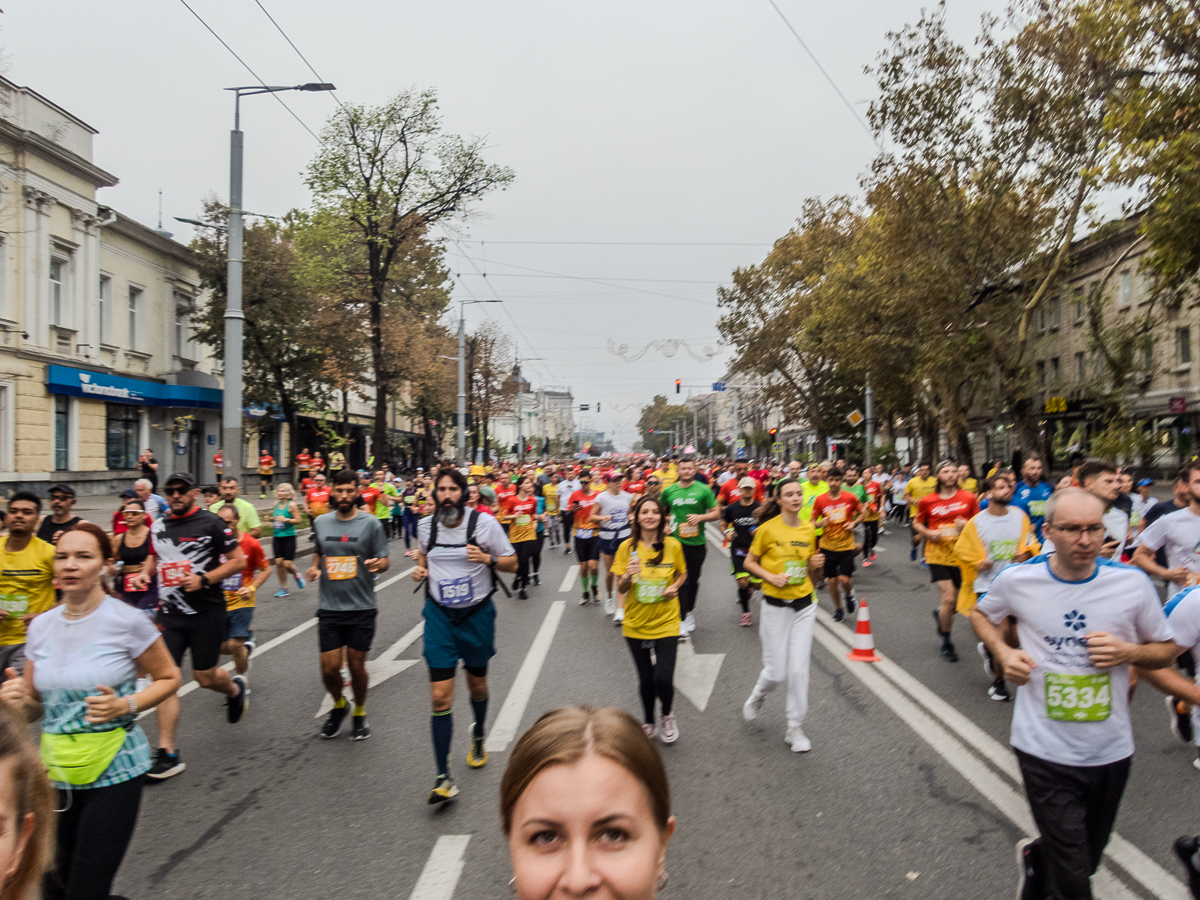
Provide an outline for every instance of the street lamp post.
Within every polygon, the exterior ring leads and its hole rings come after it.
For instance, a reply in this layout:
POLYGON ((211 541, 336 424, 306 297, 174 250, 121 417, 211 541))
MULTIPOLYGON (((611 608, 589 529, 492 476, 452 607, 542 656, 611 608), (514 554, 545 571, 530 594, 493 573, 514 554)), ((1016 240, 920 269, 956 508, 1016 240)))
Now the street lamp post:
POLYGON ((222 419, 222 447, 232 471, 239 476, 244 465, 244 451, 242 446, 243 360, 242 258, 243 248, 243 133, 240 129, 240 100, 243 96, 290 91, 333 91, 335 86, 328 83, 310 83, 294 86, 269 86, 261 85, 227 88, 235 94, 235 123, 230 135, 230 190, 228 228, 227 297, 225 315, 225 368, 222 419))
MULTIPOLYGON (((517 384, 516 408, 517 430, 517 459, 518 463, 523 462, 524 458, 524 444, 522 414, 521 393, 520 382, 518 379, 517 384)), ((525 358, 518 358, 516 362, 518 374, 521 363, 527 361, 536 361, 545 359, 538 357, 527 357, 525 358)))
MULTIPOLYGON (((457 407, 457 463, 460 467, 464 465, 466 428, 465 424, 466 406, 465 379, 465 306, 478 303, 495 303, 501 301, 493 299, 460 300, 460 311, 458 335, 458 384, 457 407)), ((487 448, 484 449, 486 460, 487 448)))

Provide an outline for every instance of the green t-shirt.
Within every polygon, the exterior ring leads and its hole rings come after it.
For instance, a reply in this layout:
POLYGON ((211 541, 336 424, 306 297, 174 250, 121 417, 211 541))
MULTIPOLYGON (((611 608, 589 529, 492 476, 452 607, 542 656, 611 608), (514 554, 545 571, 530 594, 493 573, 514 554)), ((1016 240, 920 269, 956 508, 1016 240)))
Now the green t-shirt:
POLYGON ((847 487, 847 490, 859 499, 860 503, 865 506, 868 504, 868 495, 866 489, 861 483, 858 483, 847 487))
POLYGON ((704 524, 689 526, 685 522, 688 515, 703 515, 716 506, 716 500, 710 488, 701 482, 694 481, 686 487, 677 482, 664 489, 661 496, 670 510, 675 523, 675 535, 683 544, 696 545, 703 545, 705 541, 704 524))
MULTIPOLYGON (((392 508, 385 502, 381 500, 377 502, 375 514, 378 519, 383 520, 389 519, 392 515, 392 508)), ((387 494, 393 497, 399 498, 399 493, 391 482, 385 482, 382 484, 376 484, 372 485, 383 494, 387 494)))

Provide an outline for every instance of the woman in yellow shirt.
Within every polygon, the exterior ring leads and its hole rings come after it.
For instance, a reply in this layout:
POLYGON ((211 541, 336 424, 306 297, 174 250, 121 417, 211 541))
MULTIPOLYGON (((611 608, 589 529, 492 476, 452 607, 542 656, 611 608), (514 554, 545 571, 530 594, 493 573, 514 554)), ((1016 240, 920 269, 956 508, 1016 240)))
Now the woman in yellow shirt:
POLYGON ((680 629, 679 589, 686 579, 686 567, 680 542, 669 534, 668 510, 657 497, 644 497, 635 504, 632 511, 631 536, 618 547, 611 570, 618 579, 617 587, 625 610, 622 631, 634 660, 644 712, 643 729, 651 740, 655 735, 655 699, 661 704, 662 717, 659 735, 664 745, 675 742, 679 735, 672 707, 674 693, 673 680, 680 629))
POLYGON ((785 739, 794 752, 808 752, 812 744, 801 729, 807 711, 812 639, 816 612, 810 568, 822 571, 825 557, 817 549, 814 525, 799 518, 805 495, 797 478, 788 478, 780 483, 777 493, 760 507, 756 514, 760 523, 745 561, 745 569, 762 580, 763 601, 759 625, 763 667, 753 691, 743 706, 743 717, 749 722, 759 717, 767 693, 786 680, 787 691, 785 739))

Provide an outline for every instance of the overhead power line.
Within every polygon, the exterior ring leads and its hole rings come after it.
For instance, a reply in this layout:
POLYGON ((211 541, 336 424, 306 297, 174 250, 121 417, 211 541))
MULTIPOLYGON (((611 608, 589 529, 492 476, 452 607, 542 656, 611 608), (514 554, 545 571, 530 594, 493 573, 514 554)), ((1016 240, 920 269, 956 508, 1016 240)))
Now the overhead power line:
MULTIPOLYGON (((268 87, 266 83, 232 48, 185 0, 179 0, 182 4, 255 79, 264 88, 268 87)), ((316 140, 320 143, 320 138, 282 99, 277 92, 270 92, 270 95, 316 140)))
POLYGON ((592 246, 657 246, 716 247, 720 246, 731 247, 762 247, 773 246, 773 242, 679 242, 647 241, 496 241, 470 240, 463 243, 519 245, 569 245, 592 246))
MULTIPOLYGON (((327 83, 326 81, 309 61, 266 8, 260 0, 255 0, 256 4, 272 24, 297 54, 317 80, 318 82, 327 83)), ((336 92, 328 91, 330 95, 340 107, 342 104, 340 100, 336 95, 336 92)))

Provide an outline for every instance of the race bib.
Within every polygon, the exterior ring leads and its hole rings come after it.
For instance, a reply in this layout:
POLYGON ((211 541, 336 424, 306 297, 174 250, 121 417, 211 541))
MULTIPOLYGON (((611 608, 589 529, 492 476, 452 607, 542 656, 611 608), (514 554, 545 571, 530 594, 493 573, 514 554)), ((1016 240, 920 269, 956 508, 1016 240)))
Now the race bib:
POLYGON ((784 561, 784 572, 788 577, 788 585, 794 585, 801 584, 807 576, 807 563, 793 559, 789 559, 784 561))
POLYGON ((192 574, 192 564, 190 560, 162 562, 159 567, 159 573, 162 585, 166 587, 174 587, 179 586, 184 578, 192 574))
POLYGON ((1052 720, 1076 722, 1092 722, 1106 720, 1111 713, 1112 694, 1111 673, 1103 673, 1074 675, 1054 673, 1045 673, 1045 701, 1047 717, 1052 720))
POLYGON ((1189 572, 1186 576, 1185 585, 1189 587, 1200 584, 1200 573, 1193 573, 1189 572))
POLYGON ((637 582, 637 595, 639 602, 647 604, 663 603, 666 589, 669 583, 669 579, 642 579, 637 582))
POLYGON ((515 517, 514 524, 518 527, 528 527, 532 521, 532 517, 528 515, 519 515, 515 517))
POLYGON ((242 573, 237 573, 222 580, 221 585, 222 591, 229 593, 236 593, 243 585, 242 573))
POLYGON ((327 578, 332 581, 355 579, 357 573, 357 557, 353 556, 346 557, 325 557, 327 578))
POLYGON ((474 601, 473 584, 471 576, 464 576, 457 578, 438 581, 439 594, 441 598, 441 605, 448 607, 463 607, 472 605, 474 601))
POLYGON ((134 585, 133 580, 139 573, 123 575, 123 591, 126 593, 133 593, 146 590, 146 588, 136 588, 134 585))
POLYGON ((1010 561, 1016 556, 1018 540, 994 540, 989 542, 988 549, 988 557, 995 561, 1010 561))
POLYGON ((628 522, 628 510, 615 510, 612 514, 610 525, 615 528, 623 526, 628 522))
POLYGON ((699 534, 699 525, 693 524, 689 524, 685 522, 681 522, 679 525, 679 536, 682 538, 696 538, 699 534))
POLYGON ((1043 500, 1029 501, 1029 514, 1031 518, 1035 518, 1044 517, 1046 508, 1047 501, 1043 500))
POLYGON ((282 531, 286 529, 290 523, 286 521, 282 522, 276 520, 273 526, 275 531, 282 531))
POLYGON ((1 609, 13 616, 20 616, 28 613, 29 605, 29 599, 27 594, 0 594, 0 609, 1 609))

